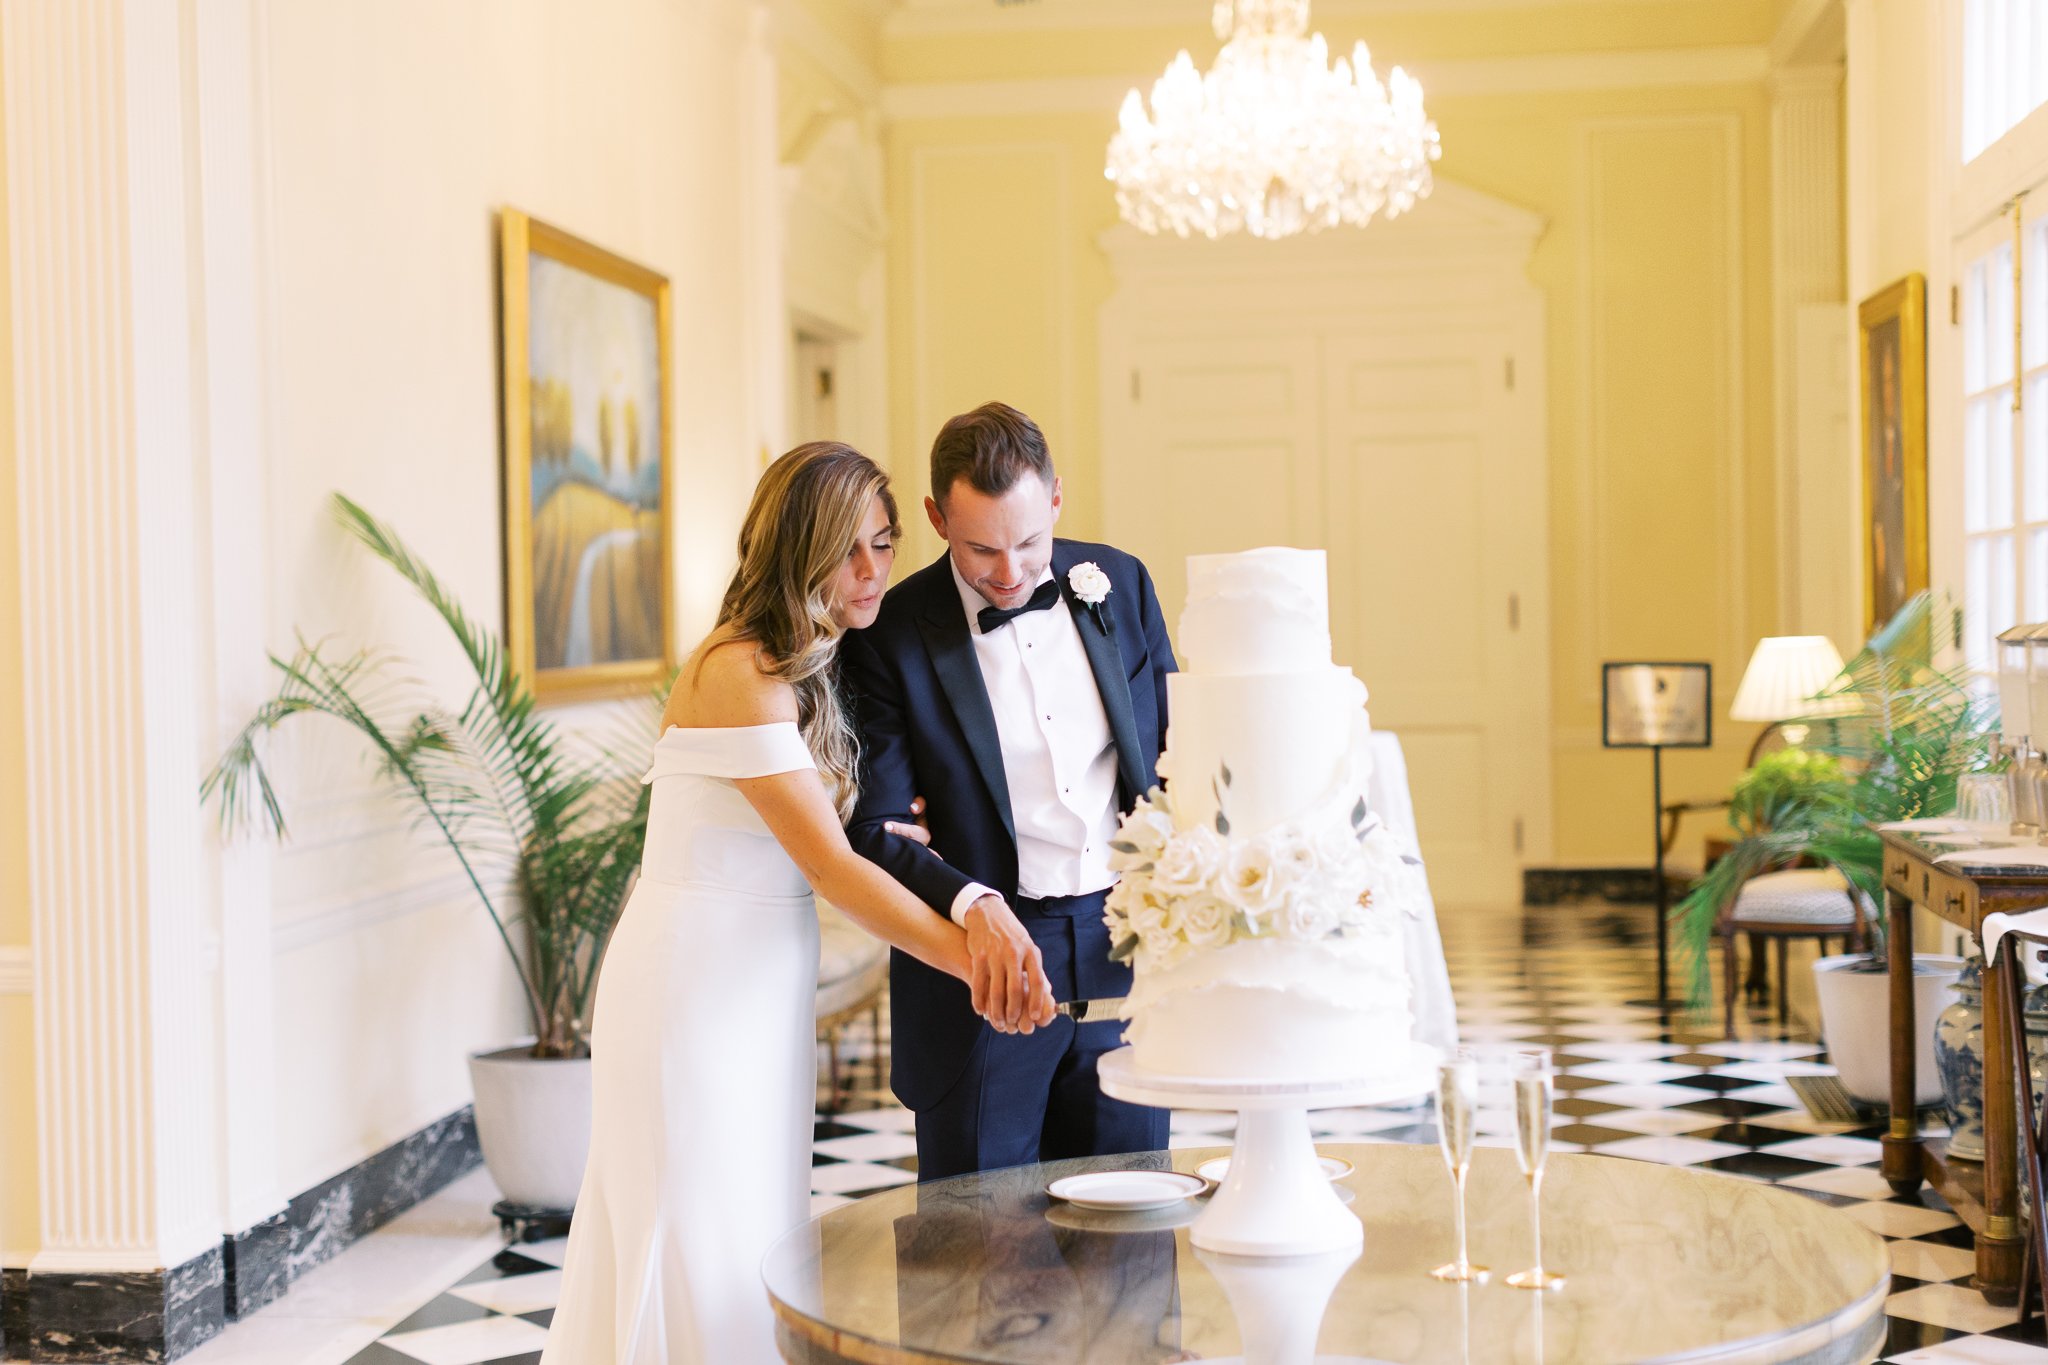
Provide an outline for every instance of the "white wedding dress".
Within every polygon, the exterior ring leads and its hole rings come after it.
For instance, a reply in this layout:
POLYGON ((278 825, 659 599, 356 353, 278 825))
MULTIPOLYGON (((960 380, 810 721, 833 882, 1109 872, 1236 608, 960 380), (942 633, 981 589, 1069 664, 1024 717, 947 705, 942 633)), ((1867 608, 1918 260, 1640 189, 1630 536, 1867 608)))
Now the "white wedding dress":
POLYGON ((562 1290, 542 1365, 771 1365, 779 1360, 760 1265, 772 1241, 807 1220, 816 1064, 814 1018, 819 933, 812 895, 798 870, 732 781, 815 767, 795 723, 727 729, 668 729, 655 746, 650 814, 640 879, 626 905, 602 966, 592 1021, 594 1095, 591 1151, 565 1256, 562 1290))

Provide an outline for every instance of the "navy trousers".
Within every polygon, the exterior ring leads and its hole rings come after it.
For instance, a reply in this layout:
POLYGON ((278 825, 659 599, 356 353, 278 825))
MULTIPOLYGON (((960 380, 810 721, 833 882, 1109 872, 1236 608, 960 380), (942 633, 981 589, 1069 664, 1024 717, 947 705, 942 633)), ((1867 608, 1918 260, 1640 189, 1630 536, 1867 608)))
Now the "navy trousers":
MULTIPOLYGON (((1097 1077, 1098 1058, 1121 1045, 1122 1022, 1113 1020, 1078 1024, 1063 1016, 1031 1034, 1001 1034, 984 1023, 962 1075, 936 1104, 915 1114, 920 1182, 1039 1161, 1165 1149, 1168 1141, 1168 1112, 1112 1099, 1101 1091, 1097 1077)), ((1061 1001, 1119 996, 1129 991, 1129 969, 1108 961, 1108 932, 1102 921, 1103 892, 1088 896, 1016 903, 1017 915, 1039 949, 1054 996, 1061 1001)))

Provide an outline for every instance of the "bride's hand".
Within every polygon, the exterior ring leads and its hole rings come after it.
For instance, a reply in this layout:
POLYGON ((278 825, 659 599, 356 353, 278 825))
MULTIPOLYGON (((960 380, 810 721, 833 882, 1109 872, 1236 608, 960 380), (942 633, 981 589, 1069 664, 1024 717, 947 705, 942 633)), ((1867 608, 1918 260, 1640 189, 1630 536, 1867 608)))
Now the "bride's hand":
MULTIPOLYGON (((915 824, 892 821, 884 822, 883 828, 887 832, 913 841, 929 849, 930 835, 928 824, 923 815, 927 806, 922 796, 914 798, 910 806, 910 813, 915 819, 915 824)), ((934 855, 943 859, 941 855, 934 855)))

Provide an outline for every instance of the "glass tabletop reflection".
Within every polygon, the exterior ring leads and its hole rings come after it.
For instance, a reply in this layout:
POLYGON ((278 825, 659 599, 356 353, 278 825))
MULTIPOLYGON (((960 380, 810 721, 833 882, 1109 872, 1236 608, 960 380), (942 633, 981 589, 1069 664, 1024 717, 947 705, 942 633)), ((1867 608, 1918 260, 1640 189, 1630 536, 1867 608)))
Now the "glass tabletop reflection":
POLYGON ((1203 1200, 1143 1215, 1090 1212, 1049 1197, 1046 1184, 1070 1173, 1137 1166, 1188 1171, 1228 1149, 1191 1150, 1020 1167, 883 1192, 829 1213, 779 1241, 763 1266, 785 1358, 801 1365, 973 1362, 977 1365, 1055 1365, 1242 1360, 1250 1365, 1433 1364, 1596 1365, 1601 1362, 1741 1362, 1759 1365, 1859 1365, 1877 1358, 1889 1264, 1880 1238, 1819 1201, 1737 1177, 1600 1156, 1554 1155, 1543 1191, 1545 1263, 1568 1283, 1544 1294, 1508 1287, 1504 1277, 1532 1259, 1526 1187, 1510 1150, 1477 1151, 1469 1181, 1471 1258, 1495 1270, 1484 1284, 1443 1283, 1427 1273, 1452 1252, 1452 1183, 1435 1146, 1318 1143, 1318 1150, 1353 1163, 1340 1185, 1365 1227, 1362 1250, 1306 1259, 1220 1256, 1192 1247, 1187 1232, 1203 1200))

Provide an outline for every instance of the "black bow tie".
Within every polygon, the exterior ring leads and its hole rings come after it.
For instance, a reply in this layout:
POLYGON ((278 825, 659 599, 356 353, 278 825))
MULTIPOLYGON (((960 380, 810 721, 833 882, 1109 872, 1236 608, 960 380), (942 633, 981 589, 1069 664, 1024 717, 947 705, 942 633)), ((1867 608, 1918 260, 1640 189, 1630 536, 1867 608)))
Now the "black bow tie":
POLYGON ((978 621, 980 633, 986 635, 1006 625, 1016 617, 1032 612, 1050 609, 1060 599, 1057 581, 1050 580, 1041 584, 1025 604, 1012 608, 985 607, 979 612, 978 621))

